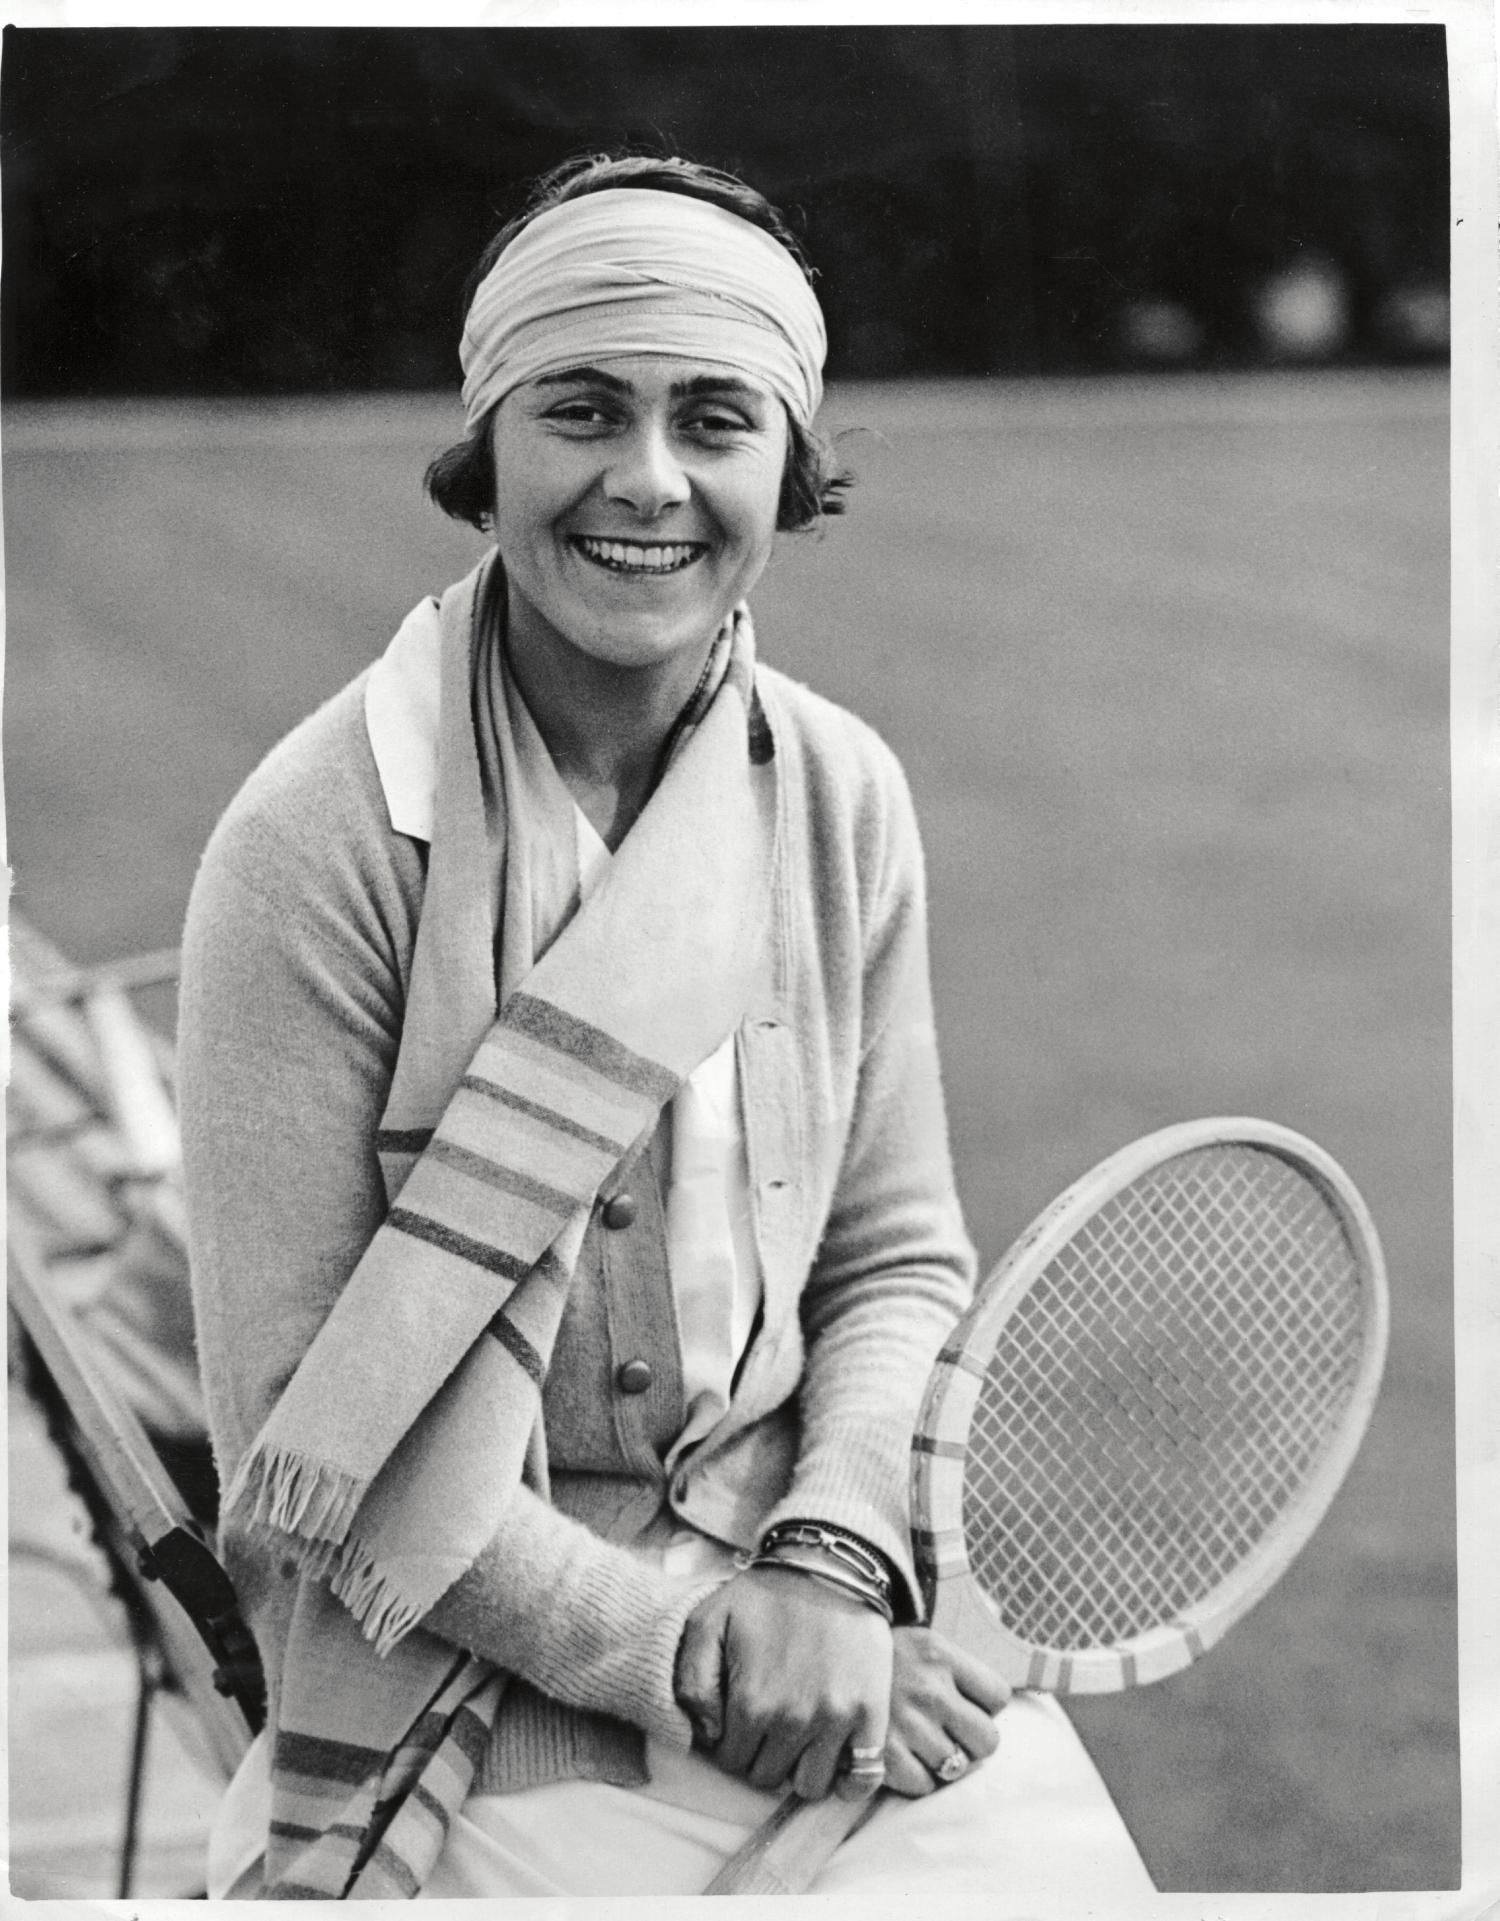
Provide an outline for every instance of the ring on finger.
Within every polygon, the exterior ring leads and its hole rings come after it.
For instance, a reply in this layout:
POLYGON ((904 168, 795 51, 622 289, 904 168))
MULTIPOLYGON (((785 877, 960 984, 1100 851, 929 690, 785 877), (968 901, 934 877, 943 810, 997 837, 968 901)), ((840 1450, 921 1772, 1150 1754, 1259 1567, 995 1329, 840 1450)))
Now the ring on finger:
POLYGON ((849 1764, 845 1772, 851 1779, 867 1781, 881 1781, 885 1776, 884 1746, 859 1747, 851 1744, 849 1748, 849 1764))
POLYGON ((970 1766, 970 1757, 962 1747, 955 1746, 942 1760, 931 1768, 932 1773, 942 1783, 951 1784, 966 1774, 970 1766))

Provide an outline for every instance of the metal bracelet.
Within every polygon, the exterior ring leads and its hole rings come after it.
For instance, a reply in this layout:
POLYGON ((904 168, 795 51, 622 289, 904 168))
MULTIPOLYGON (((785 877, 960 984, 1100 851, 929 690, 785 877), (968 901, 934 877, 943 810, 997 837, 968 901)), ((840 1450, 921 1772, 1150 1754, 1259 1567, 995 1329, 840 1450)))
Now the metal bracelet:
POLYGON ((763 1554, 785 1546, 808 1548, 822 1552, 870 1582, 889 1600, 893 1584, 891 1569, 884 1556, 861 1539, 845 1530, 820 1522, 794 1520, 780 1523, 768 1530, 759 1546, 763 1554))
POLYGON ((778 1550, 751 1556, 745 1565, 750 1568, 771 1566, 793 1571, 855 1597, 868 1607, 877 1612, 889 1623, 893 1623, 894 1613, 888 1597, 872 1584, 853 1574, 846 1567, 831 1565, 813 1565, 798 1556, 778 1550))

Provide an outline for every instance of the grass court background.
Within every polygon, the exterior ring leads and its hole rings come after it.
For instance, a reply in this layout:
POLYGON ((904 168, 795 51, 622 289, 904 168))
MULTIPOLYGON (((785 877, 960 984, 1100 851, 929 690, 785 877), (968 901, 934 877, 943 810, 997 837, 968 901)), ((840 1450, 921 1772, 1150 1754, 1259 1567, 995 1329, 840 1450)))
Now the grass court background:
MULTIPOLYGON (((1434 1888, 1457 1882, 1458 1806, 1453 1546, 1449 975, 1447 385, 1440 373, 1371 371, 1038 383, 934 382, 836 388, 827 412, 860 479, 846 520, 783 546, 754 599, 762 655, 873 721, 908 767, 928 847, 935 982, 956 1162, 971 1229, 987 1260, 1070 1178, 1136 1133, 1197 1113, 1258 1113, 1311 1133, 1345 1163, 1369 1199, 1386 1243, 1395 1300, 1388 1381, 1363 1454, 1323 1530, 1276 1593, 1204 1665, 1156 1689, 1073 1707, 1162 1889, 1434 1888)), ((7 411, 4 447, 7 622, 5 767, 16 906, 85 961, 175 942, 198 853, 221 807, 270 743, 377 654, 409 606, 471 565, 480 543, 420 500, 422 466, 458 429, 455 404, 409 395, 342 402, 39 404, 7 411)), ((11 1752, 13 1777, 58 1758, 55 1724, 44 1753, 11 1752)), ((84 1749, 67 1775, 75 1805, 91 1793, 84 1749)))

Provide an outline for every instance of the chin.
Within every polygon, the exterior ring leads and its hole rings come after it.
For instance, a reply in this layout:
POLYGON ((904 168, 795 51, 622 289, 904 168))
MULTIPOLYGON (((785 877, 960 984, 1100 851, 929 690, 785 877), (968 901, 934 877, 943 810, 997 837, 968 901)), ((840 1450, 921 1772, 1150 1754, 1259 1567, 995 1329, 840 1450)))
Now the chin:
POLYGON ((598 661, 623 668, 648 668, 666 665, 687 655, 706 651, 713 635, 691 637, 629 636, 616 633, 605 639, 592 641, 582 649, 598 661))
POLYGON ((664 664, 688 654, 706 651, 723 622, 724 614, 710 611, 700 619, 679 617, 668 622, 621 615, 617 609, 576 628, 569 637, 576 649, 602 662, 623 667, 646 667, 664 664))

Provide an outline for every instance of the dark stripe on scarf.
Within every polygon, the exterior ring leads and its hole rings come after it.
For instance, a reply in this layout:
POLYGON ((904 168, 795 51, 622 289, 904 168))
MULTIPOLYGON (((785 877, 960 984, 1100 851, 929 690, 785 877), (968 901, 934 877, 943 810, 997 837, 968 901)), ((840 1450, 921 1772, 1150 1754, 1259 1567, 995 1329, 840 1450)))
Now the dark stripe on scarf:
POLYGON ((412 1899, 420 1892, 421 1882, 406 1861, 394 1853, 383 1841, 373 1851, 365 1865, 381 1869, 397 1887, 406 1898, 412 1899))
POLYGON ((529 1264, 504 1251, 451 1230, 428 1218, 405 1209, 395 1208, 386 1217, 386 1225, 490 1272, 515 1281, 523 1279, 530 1271, 529 1264))
POLYGON ((502 1308, 492 1319, 488 1326, 488 1332, 504 1347, 539 1388, 543 1384, 545 1369, 541 1356, 530 1342, 507 1318, 502 1308))
POLYGON ((564 1221, 576 1211, 579 1204, 575 1198, 539 1180, 488 1159, 456 1143, 440 1138, 433 1140, 428 1156, 483 1184, 531 1202, 564 1221))
POLYGON ((770 763, 775 757, 774 738, 756 686, 752 690, 748 722, 749 759, 752 765, 761 766, 770 763))
POLYGON ((394 1153, 418 1153, 427 1147, 433 1136, 433 1130, 429 1128, 410 1129, 378 1129, 375 1138, 376 1151, 394 1153))
POLYGON ((295 1823, 272 1819, 269 1828, 269 1833, 273 1838, 302 1843, 313 1842, 321 1839, 324 1831, 295 1823))
MULTIPOLYGON (((718 638, 710 649, 694 689, 673 723, 660 750, 653 771, 652 788, 659 782, 688 732, 697 726, 706 714, 718 689, 729 677, 728 664, 719 678, 714 677, 716 666, 724 662, 724 655, 717 643, 718 638)), ((728 661, 732 666, 732 641, 728 661)))
POLYGON ((269 1834, 277 1838, 305 1843, 322 1841, 329 1835, 355 1843, 362 1842, 368 1829, 346 1822, 333 1822, 325 1829, 317 1829, 290 1822, 273 1820, 270 1824, 269 1834))
POLYGON ((451 1740, 466 1757, 477 1766, 484 1754, 489 1738, 486 1723, 465 1703, 450 1715, 439 1709, 428 1709, 410 1729, 397 1752, 403 1753, 409 1750, 428 1755, 436 1751, 445 1739, 451 1740))
POLYGON ((383 1769, 387 1757, 383 1751, 313 1735, 283 1729, 277 1733, 274 1764, 277 1771, 351 1784, 362 1783, 383 1769))
POLYGON ((675 1093, 680 1079, 658 1064, 634 1052, 596 1026, 583 1021, 542 1000, 519 991, 508 998, 500 1016, 501 1023, 568 1056, 619 1085, 661 1105, 675 1093))
POLYGON ((455 1719, 450 1736, 465 1756, 477 1769, 489 1745, 491 1728, 472 1707, 465 1705, 455 1719))
POLYGON ((448 1808, 420 1781, 411 1789, 409 1798, 425 1809, 438 1824, 442 1832, 446 1834, 451 1822, 454 1810, 448 1808))
POLYGON ((465 1074, 458 1084, 463 1089, 480 1094, 519 1113, 540 1121, 555 1130, 618 1159, 621 1149, 619 1142, 587 1128, 552 1109, 477 1076, 465 1074))
MULTIPOLYGON (((388 1826, 391 1819, 408 1801, 415 1802, 429 1813, 445 1835, 450 1826, 454 1810, 446 1807, 420 1779, 407 1788, 402 1788, 376 1806, 370 1826, 382 1828, 388 1826)), ((476 1742, 455 1741, 451 1744, 467 1755, 467 1749, 472 1744, 475 1753, 469 1757, 476 1768, 488 1738, 482 1729, 476 1742)), ((423 1759, 431 1759, 445 1738, 439 1733, 439 1740, 423 1759)))

